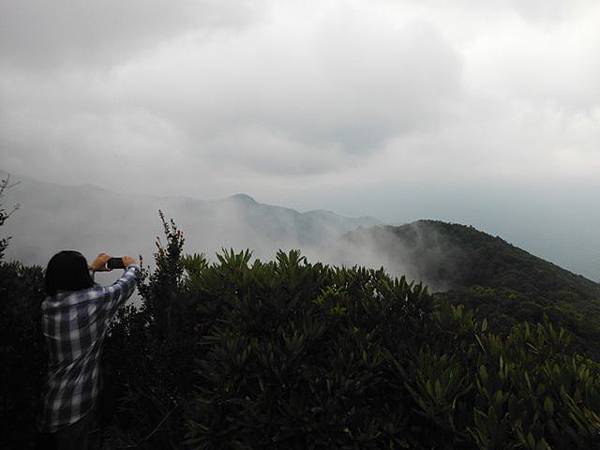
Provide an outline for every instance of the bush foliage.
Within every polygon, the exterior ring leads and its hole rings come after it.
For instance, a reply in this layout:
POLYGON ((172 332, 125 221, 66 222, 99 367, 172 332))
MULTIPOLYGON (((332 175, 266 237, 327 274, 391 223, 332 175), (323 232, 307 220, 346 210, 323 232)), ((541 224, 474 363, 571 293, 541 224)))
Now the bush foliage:
POLYGON ((542 324, 517 323, 507 335, 496 335, 486 322, 476 320, 472 311, 446 302, 435 302, 423 286, 391 278, 382 270, 330 267, 319 263, 311 264, 296 251, 278 254, 273 262, 253 261, 249 252, 224 251, 212 265, 202 255, 182 256, 183 237, 172 223, 165 225, 167 241, 157 252, 157 269, 143 285, 144 307, 124 313, 114 332, 115 356, 124 362, 128 395, 119 397, 120 432, 149 447, 232 448, 461 448, 506 449, 593 448, 600 444, 600 381, 597 363, 573 352, 570 334, 554 326, 548 317, 542 324))
MULTIPOLYGON (((165 241, 157 243, 155 271, 146 270, 140 283, 141 305, 123 307, 107 341, 104 356, 107 388, 102 402, 106 415, 105 448, 171 448, 394 449, 587 449, 600 447, 600 375, 598 363, 574 351, 571 335, 547 317, 540 323, 518 322, 508 332, 500 334, 485 320, 478 320, 470 309, 432 298, 424 286, 388 276, 383 270, 327 266, 309 262, 297 251, 281 252, 269 263, 252 259, 250 252, 223 251, 212 264, 202 255, 183 255, 183 236, 173 222, 164 221, 165 241)), ((40 270, 2 263, 2 270, 17 270, 1 279, 3 306, 14 308, 14 316, 1 319, 0 327, 26 327, 25 322, 35 317, 35 301, 39 301, 40 270), (29 273, 28 284, 13 284, 18 270, 29 273)), ((34 329, 22 339, 39 343, 29 351, 16 345, 24 334, 13 328, 4 335, 8 367, 15 370, 19 363, 38 376, 43 366, 26 361, 44 354, 34 329)), ((6 390, 3 379, 3 422, 36 404, 32 388, 39 381, 22 373, 23 383, 6 390)), ((25 416, 14 428, 24 434, 28 430, 25 416)), ((12 377, 7 369, 2 376, 12 377)))
POLYGON ((554 323, 564 327, 574 334, 577 349, 588 354, 596 360, 600 359, 600 284, 570 272, 508 243, 499 237, 495 237, 468 226, 429 220, 423 220, 400 226, 382 226, 354 231, 344 237, 350 243, 368 242, 382 256, 382 260, 397 261, 410 268, 413 277, 428 281, 444 291, 435 293, 436 300, 447 301, 456 305, 462 304, 476 311, 476 317, 480 320, 486 319, 495 330, 505 335, 520 321, 543 322, 546 314, 554 323))
POLYGON ((43 298, 43 276, 41 267, 26 267, 17 262, 9 263, 0 261, 0 306, 2 310, 0 320, 0 448, 5 449, 15 448, 26 449, 31 442, 36 430, 35 424, 41 405, 41 395, 46 366, 46 353, 41 330, 41 314, 40 305, 43 298))

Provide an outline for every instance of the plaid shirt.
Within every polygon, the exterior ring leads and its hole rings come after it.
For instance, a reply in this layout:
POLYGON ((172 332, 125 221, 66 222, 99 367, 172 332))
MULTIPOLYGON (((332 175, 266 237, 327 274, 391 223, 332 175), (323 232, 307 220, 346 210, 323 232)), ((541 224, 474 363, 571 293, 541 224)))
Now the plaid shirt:
POLYGON ((134 265, 128 267, 119 280, 109 287, 95 286, 91 288, 72 292, 59 292, 54 296, 46 298, 42 304, 42 325, 49 352, 47 391, 44 401, 44 411, 41 420, 41 427, 44 431, 53 432, 59 428, 76 422, 90 412, 95 404, 99 389, 99 368, 102 345, 111 321, 116 315, 119 308, 131 295, 135 288, 139 267, 134 265))

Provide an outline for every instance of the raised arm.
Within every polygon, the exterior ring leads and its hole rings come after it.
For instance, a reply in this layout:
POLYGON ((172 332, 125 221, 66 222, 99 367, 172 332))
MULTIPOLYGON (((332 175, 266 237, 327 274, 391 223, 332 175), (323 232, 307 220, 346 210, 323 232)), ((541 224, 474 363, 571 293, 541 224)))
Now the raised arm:
POLYGON ((124 304, 127 299, 132 295, 135 289, 137 280, 140 273, 140 268, 135 259, 127 256, 126 255, 123 259, 125 270, 120 278, 110 286, 103 288, 104 292, 103 297, 105 297, 107 304, 104 304, 108 311, 110 317, 114 316, 117 312, 120 306, 124 304))
POLYGON ((136 285, 136 281, 139 275, 140 269, 139 265, 130 265, 125 270, 120 278, 107 288, 111 294, 111 299, 121 303, 125 300, 130 297, 134 290, 136 285))

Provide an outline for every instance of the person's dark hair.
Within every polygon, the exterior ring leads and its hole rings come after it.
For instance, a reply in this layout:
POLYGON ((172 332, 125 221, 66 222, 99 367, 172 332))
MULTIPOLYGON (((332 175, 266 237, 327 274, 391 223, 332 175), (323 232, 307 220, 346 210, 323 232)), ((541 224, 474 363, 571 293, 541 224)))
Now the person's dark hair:
POLYGON ((81 253, 71 250, 66 250, 58 253, 51 258, 46 269, 45 276, 45 288, 47 295, 51 296, 55 295, 58 291, 74 291, 89 288, 93 286, 94 282, 89 272, 87 262, 85 258, 81 253))

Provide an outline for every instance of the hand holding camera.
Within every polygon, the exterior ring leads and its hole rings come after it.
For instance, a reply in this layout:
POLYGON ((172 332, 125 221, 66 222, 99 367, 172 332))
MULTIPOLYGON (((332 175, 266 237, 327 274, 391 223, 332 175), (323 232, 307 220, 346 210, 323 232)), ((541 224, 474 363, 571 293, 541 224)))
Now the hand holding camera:
POLYGON ((117 257, 112 257, 105 253, 100 253, 94 260, 90 265, 90 270, 98 272, 110 271, 114 269, 125 268, 129 267, 131 265, 137 264, 137 262, 134 258, 129 256, 117 257))

